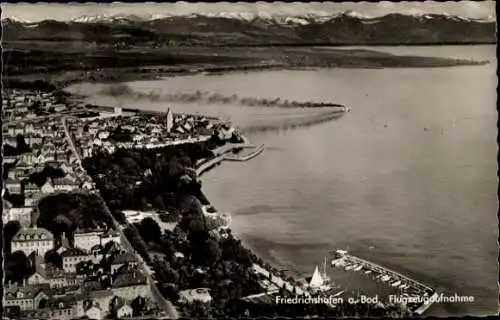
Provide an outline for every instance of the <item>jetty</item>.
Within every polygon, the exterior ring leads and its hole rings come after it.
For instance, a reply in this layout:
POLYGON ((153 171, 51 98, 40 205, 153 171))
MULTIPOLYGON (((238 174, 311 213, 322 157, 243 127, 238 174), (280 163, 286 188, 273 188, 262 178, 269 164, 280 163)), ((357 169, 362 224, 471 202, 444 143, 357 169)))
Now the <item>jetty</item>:
POLYGON ((436 290, 416 280, 410 278, 398 272, 377 264, 352 255, 344 250, 337 250, 335 254, 335 259, 331 262, 333 266, 340 262, 343 264, 361 266, 363 271, 370 271, 371 273, 378 274, 378 277, 388 279, 389 283, 399 282, 405 285, 403 290, 410 296, 422 298, 423 302, 414 307, 411 311, 418 315, 423 314, 432 304, 437 296, 436 290))
POLYGON ((260 145, 256 150, 249 154, 244 156, 234 155, 226 155, 223 160, 230 161, 246 161, 250 160, 259 155, 264 151, 264 145, 260 145))
POLYGON ((262 145, 250 154, 244 156, 232 155, 227 155, 232 151, 239 149, 250 148, 255 148, 255 146, 242 143, 244 144, 230 144, 226 145, 214 150, 215 157, 213 158, 201 160, 197 163, 196 168, 196 172, 198 176, 202 175, 204 173, 214 167, 218 165, 223 161, 247 161, 254 158, 260 154, 264 151, 264 145, 262 145))

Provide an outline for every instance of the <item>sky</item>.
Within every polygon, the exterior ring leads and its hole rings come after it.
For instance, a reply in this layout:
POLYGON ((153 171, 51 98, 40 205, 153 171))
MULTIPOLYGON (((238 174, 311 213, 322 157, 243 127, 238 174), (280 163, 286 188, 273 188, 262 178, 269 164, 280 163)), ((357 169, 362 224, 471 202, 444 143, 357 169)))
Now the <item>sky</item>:
POLYGON ((391 13, 398 13, 419 15, 431 13, 455 15, 479 19, 492 19, 496 18, 495 9, 495 1, 458 1, 436 2, 431 1, 415 2, 394 2, 383 1, 379 2, 349 3, 321 2, 295 3, 272 2, 240 3, 226 3, 222 2, 216 3, 188 3, 184 2, 170 3, 156 3, 148 2, 136 4, 112 3, 113 4, 77 3, 60 4, 56 3, 42 3, 28 4, 24 3, 6 4, 2 3, 2 18, 14 17, 23 20, 33 22, 49 19, 64 21, 71 20, 83 16, 130 14, 142 16, 161 15, 184 15, 194 13, 217 13, 221 12, 263 14, 300 15, 311 13, 323 15, 334 14, 348 10, 352 10, 364 16, 375 17, 391 13))

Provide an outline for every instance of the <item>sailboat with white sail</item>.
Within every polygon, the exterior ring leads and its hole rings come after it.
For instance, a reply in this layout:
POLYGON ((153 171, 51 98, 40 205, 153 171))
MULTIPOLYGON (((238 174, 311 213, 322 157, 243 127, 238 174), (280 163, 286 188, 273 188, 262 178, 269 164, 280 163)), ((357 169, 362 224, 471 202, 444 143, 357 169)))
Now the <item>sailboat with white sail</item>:
POLYGON ((323 272, 319 272, 319 268, 317 265, 316 267, 312 277, 309 283, 309 286, 312 290, 317 291, 328 291, 332 289, 331 280, 326 273, 326 258, 325 258, 323 266, 323 272))

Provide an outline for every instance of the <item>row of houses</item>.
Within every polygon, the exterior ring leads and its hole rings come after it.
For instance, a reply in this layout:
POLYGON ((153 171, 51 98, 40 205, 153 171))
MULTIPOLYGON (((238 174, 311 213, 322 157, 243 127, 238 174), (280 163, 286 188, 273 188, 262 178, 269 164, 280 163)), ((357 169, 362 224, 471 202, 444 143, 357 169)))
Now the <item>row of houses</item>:
MULTIPOLYGON (((52 300, 71 297, 78 297, 60 307, 54 305, 55 314, 49 314, 49 318, 56 316, 57 319, 72 319, 86 315, 95 319, 101 319, 108 315, 123 317, 133 315, 129 303, 138 297, 147 298, 151 295, 146 276, 140 268, 140 262, 135 254, 123 250, 119 243, 120 239, 116 233, 100 234, 100 243, 93 246, 88 250, 75 246, 71 247, 66 244, 59 247, 56 251, 61 257, 62 269, 46 261, 39 250, 32 251, 27 258, 32 271, 21 284, 7 283, 4 298, 4 306, 17 309, 24 314, 31 314, 38 310, 45 310, 52 300), (114 309, 110 305, 110 301, 117 298, 121 301, 121 305, 114 309), (99 281, 106 278, 110 280, 107 286, 103 287, 99 281)), ((35 241, 39 243, 38 248, 44 248, 48 244, 41 242, 51 240, 50 232, 38 229, 37 233, 22 231, 17 234, 16 239, 25 242, 35 241)), ((75 244, 86 246, 90 244, 95 235, 87 233, 79 233, 88 239, 83 241, 75 236, 75 244)))
MULTIPOLYGON (((47 229, 34 226, 21 228, 14 236, 11 243, 12 252, 21 251, 27 256, 35 252, 42 256, 49 251, 55 249, 57 245, 54 236, 47 229)), ((81 230, 77 229, 73 235, 73 246, 88 251, 97 246, 104 246, 109 242, 121 243, 121 238, 118 232, 111 229, 107 230, 81 230)), ((22 214, 23 215, 22 219, 26 219, 24 215, 30 215, 33 213, 28 209, 23 209, 22 214)), ((62 238, 68 241, 69 239, 63 234, 62 238)))
MULTIPOLYGON (((11 252, 23 252, 28 259, 32 272, 24 278, 23 283, 5 284, 4 306, 13 310, 18 310, 21 314, 18 318, 45 319, 43 318, 69 319, 84 316, 94 319, 101 319, 105 317, 120 318, 132 315, 131 301, 139 297, 147 298, 151 295, 149 284, 135 253, 126 251, 121 248, 121 238, 118 232, 108 228, 91 230, 76 230, 70 235, 64 234, 57 238, 50 232, 43 228, 36 227, 36 204, 42 197, 58 192, 66 192, 81 188, 94 189, 90 178, 85 173, 72 149, 71 141, 60 118, 47 118, 39 122, 25 121, 8 125, 4 129, 7 139, 5 143, 17 148, 20 134, 31 150, 10 156, 9 162, 11 166, 3 187, 11 194, 22 196, 24 200, 23 205, 13 205, 7 201, 3 202, 3 222, 19 221, 22 227, 13 237, 10 244, 11 252), (46 178, 43 184, 33 178, 36 173, 45 172, 48 166, 59 170, 58 175, 46 178), (50 262, 49 254, 56 254, 60 256, 60 266, 50 262)), ((31 100, 18 97, 13 100, 29 105, 31 100)), ((43 94, 42 98, 52 99, 50 94, 43 94)), ((19 102, 15 111, 24 112, 24 106, 18 110, 19 102)), ((49 102, 42 105, 53 107, 49 102)), ((75 128, 85 127, 75 124, 75 128)), ((91 130, 95 125, 90 124, 91 130)))
POLYGON ((9 124, 5 127, 4 146, 9 145, 19 151, 5 157, 4 163, 11 165, 7 172, 7 177, 3 182, 3 187, 11 195, 23 197, 23 204, 16 203, 14 207, 4 206, 4 213, 2 217, 4 223, 15 220, 20 221, 22 226, 29 226, 30 220, 31 216, 30 209, 44 196, 57 192, 66 192, 85 187, 90 189, 90 185, 78 177, 78 158, 72 151, 61 120, 56 118, 50 118, 40 122, 27 121, 9 124), (62 170, 63 175, 59 176, 48 177, 41 186, 39 181, 34 181, 29 177, 44 170, 49 167, 62 170), (18 144, 22 139, 29 148, 20 150, 18 144))
POLYGON ((38 117, 40 111, 47 113, 58 113, 71 110, 78 106, 73 103, 66 101, 52 92, 47 92, 27 90, 5 90, 2 99, 3 113, 4 119, 20 121, 27 119, 34 119, 38 117))

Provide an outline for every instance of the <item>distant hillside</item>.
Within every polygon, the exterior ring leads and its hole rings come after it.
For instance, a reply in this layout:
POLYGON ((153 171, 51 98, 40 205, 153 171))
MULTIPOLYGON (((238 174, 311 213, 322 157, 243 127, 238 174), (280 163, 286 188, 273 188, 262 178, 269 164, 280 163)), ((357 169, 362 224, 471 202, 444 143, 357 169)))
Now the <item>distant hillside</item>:
POLYGON ((350 11, 333 16, 327 17, 308 16, 288 17, 279 16, 271 17, 227 15, 214 16, 200 15, 142 18, 134 16, 84 17, 68 22, 48 20, 37 23, 24 22, 16 19, 3 19, 3 40, 9 42, 26 40, 77 41, 98 44, 132 45, 149 43, 160 46, 164 45, 183 46, 204 45, 277 45, 320 44, 343 45, 422 44, 496 43, 496 21, 485 21, 445 15, 427 15, 419 16, 392 14, 376 18, 365 18, 350 11))

